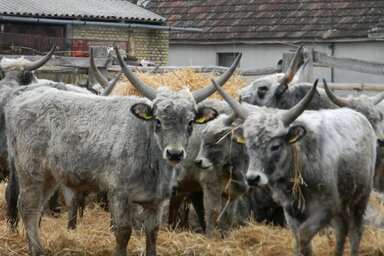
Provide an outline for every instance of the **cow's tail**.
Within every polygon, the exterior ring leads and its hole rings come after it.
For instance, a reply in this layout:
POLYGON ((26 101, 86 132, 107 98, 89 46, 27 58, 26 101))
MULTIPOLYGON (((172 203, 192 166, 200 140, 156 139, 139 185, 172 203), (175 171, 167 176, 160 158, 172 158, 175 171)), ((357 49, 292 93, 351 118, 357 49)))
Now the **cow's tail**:
POLYGON ((17 231, 18 220, 19 222, 17 203, 19 195, 19 185, 18 178, 13 158, 10 157, 9 160, 10 170, 10 174, 8 183, 6 189, 5 195, 7 203, 7 211, 6 216, 7 222, 10 226, 11 230, 15 231, 16 229, 17 231))

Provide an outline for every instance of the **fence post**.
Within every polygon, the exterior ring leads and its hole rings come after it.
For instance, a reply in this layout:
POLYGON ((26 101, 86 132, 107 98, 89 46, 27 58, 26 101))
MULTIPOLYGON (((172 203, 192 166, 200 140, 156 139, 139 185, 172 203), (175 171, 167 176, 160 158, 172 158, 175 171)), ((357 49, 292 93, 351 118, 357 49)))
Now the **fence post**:
MULTIPOLYGON (((90 46, 90 52, 92 47, 93 51, 93 57, 96 58, 106 58, 110 57, 108 55, 107 47, 94 46, 90 46)), ((91 68, 88 68, 88 82, 89 84, 93 84, 97 83, 97 82, 91 68)), ((105 67, 97 67, 102 74, 106 77, 108 77, 107 66, 103 66, 105 67)))
POLYGON ((314 71, 313 66, 314 68, 313 53, 314 52, 313 48, 304 48, 303 50, 304 64, 303 64, 304 66, 305 64, 303 77, 301 82, 307 82, 312 83, 314 80, 314 71))

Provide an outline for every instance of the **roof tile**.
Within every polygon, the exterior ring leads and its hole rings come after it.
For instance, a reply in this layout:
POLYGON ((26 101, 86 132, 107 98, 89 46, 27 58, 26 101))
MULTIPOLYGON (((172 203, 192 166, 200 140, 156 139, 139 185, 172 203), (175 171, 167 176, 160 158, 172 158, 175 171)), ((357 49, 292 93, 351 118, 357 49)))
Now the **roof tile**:
POLYGON ((295 2, 288 0, 177 0, 170 1, 165 0, 151 0, 146 8, 167 18, 169 26, 184 26, 202 28, 204 33, 179 33, 171 32, 170 40, 215 40, 219 41, 226 40, 272 40, 291 39, 295 40, 304 38, 321 40, 326 32, 335 29, 333 33, 329 33, 328 38, 332 39, 353 38, 367 38, 370 30, 378 25, 384 14, 384 0, 378 0, 303 0, 295 2))

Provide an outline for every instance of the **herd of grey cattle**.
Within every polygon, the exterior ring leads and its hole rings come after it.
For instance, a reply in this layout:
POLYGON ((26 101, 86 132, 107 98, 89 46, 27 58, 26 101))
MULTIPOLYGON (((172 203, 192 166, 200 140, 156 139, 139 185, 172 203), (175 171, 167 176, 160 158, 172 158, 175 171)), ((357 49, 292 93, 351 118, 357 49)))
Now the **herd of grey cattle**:
POLYGON ((87 89, 72 85, 36 78, 32 72, 46 63, 53 53, 54 47, 47 55, 32 63, 24 59, 2 59, 0 63, 1 80, 0 85, 0 165, 2 177, 9 176, 6 190, 7 219, 12 229, 16 229, 19 214, 24 224, 31 255, 42 255, 42 249, 39 237, 39 224, 44 205, 58 188, 64 192, 69 211, 69 228, 75 228, 79 199, 91 192, 106 194, 113 232, 116 238, 115 255, 127 255, 127 245, 131 235, 134 219, 135 203, 143 207, 142 213, 147 255, 156 255, 156 240, 164 206, 169 198, 168 221, 173 225, 184 197, 190 198, 197 213, 201 227, 210 238, 219 228, 224 236, 236 214, 242 209, 259 221, 267 221, 289 227, 295 240, 294 255, 312 255, 311 239, 323 228, 331 224, 336 231, 335 255, 342 255, 347 235, 351 246, 351 255, 357 255, 363 231, 364 214, 372 187, 382 189, 382 174, 374 170, 382 166, 383 106, 379 103, 384 97, 384 92, 375 96, 339 97, 329 90, 324 79, 324 89, 317 89, 317 80, 312 84, 301 82, 305 67, 301 58, 302 47, 299 48, 287 72, 260 78, 240 91, 238 101, 232 98, 221 88, 234 72, 240 60, 241 54, 225 74, 205 87, 191 93, 188 89, 174 91, 166 87, 155 89, 140 80, 125 63, 116 47, 117 58, 125 77, 146 97, 124 96, 108 96, 118 81, 120 73, 110 82, 96 69, 91 53, 91 64, 99 84, 87 89), (216 89, 226 100, 206 100, 216 89))

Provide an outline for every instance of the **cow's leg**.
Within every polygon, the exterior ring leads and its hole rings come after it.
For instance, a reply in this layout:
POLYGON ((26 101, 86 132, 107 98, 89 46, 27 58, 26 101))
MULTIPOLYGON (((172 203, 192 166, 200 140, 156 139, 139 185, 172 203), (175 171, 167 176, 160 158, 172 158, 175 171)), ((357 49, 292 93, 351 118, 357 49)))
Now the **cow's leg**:
POLYGON ((51 215, 55 217, 59 217, 60 211, 59 202, 58 202, 60 194, 59 190, 56 190, 48 201, 49 208, 50 212, 51 215))
POLYGON ((288 213, 284 210, 284 214, 286 221, 288 227, 293 235, 295 240, 294 255, 297 256, 301 255, 300 250, 300 242, 298 232, 300 224, 300 222, 294 218, 288 213))
POLYGON ((204 197, 205 221, 206 219, 206 235, 210 238, 214 236, 214 233, 216 226, 218 218, 221 212, 221 190, 218 188, 220 183, 214 183, 202 182, 204 197))
POLYGON ((222 238, 225 238, 227 232, 232 225, 234 216, 237 206, 238 200, 228 201, 226 200, 222 203, 224 203, 223 208, 224 206, 223 211, 221 219, 219 221, 219 225, 221 229, 222 238))
POLYGON ((97 202, 103 210, 107 211, 109 210, 108 208, 108 204, 107 193, 105 192, 101 192, 97 193, 97 202))
MULTIPOLYGON (((337 256, 342 256, 344 248, 346 237, 348 233, 348 216, 347 211, 346 211, 337 215, 334 220, 334 226, 336 233, 336 245, 334 255, 337 256)), ((341 208, 344 209, 346 208, 341 208)))
POLYGON ((125 195, 117 194, 111 194, 108 199, 109 207, 111 213, 112 223, 113 223, 112 227, 116 239, 115 256, 127 256, 127 245, 131 235, 132 231, 131 216, 132 208, 132 204, 125 195))
POLYGON ((149 207, 144 206, 144 226, 146 237, 146 255, 149 256, 155 256, 156 254, 156 241, 160 223, 161 223, 162 208, 161 205, 158 205, 149 207))
POLYGON ((56 188, 56 183, 52 178, 43 180, 36 177, 27 176, 20 179, 20 194, 18 204, 22 220, 25 226, 30 251, 32 256, 36 256, 41 254, 41 246, 39 238, 39 224, 42 210, 45 203, 50 197, 53 193, 56 188))
POLYGON ((41 212, 40 209, 42 205, 41 203, 42 199, 42 190, 36 189, 30 189, 21 189, 18 202, 19 211, 26 230, 26 232, 29 248, 31 255, 36 256, 41 254, 41 245, 39 239, 39 224, 41 212))
POLYGON ((199 223, 204 233, 205 231, 206 233, 206 225, 204 217, 205 215, 204 205, 203 201, 204 201, 203 191, 199 191, 195 192, 191 192, 191 201, 196 213, 197 213, 199 223))
POLYGON ((64 198, 65 203, 68 209, 68 223, 67 228, 70 229, 76 229, 77 221, 77 211, 79 207, 77 198, 76 194, 73 190, 63 185, 60 188, 62 194, 64 198))
POLYGON ((319 206, 315 213, 310 216, 299 226, 298 233, 300 252, 303 255, 312 255, 312 251, 311 242, 312 238, 324 227, 328 224, 335 214, 332 206, 324 207, 319 206))
POLYGON ((183 193, 178 193, 175 189, 172 193, 172 195, 169 202, 168 219, 168 224, 173 228, 175 228, 177 224, 177 220, 178 212, 180 208, 183 201, 183 199, 185 196, 185 194, 183 193))
POLYGON ((368 202, 369 195, 362 195, 359 200, 359 201, 355 203, 354 207, 350 208, 349 230, 349 239, 351 247, 351 255, 353 256, 357 256, 358 254, 359 245, 360 243, 363 231, 363 223, 364 213, 367 206, 368 202))
POLYGON ((10 174, 8 183, 6 189, 5 196, 7 204, 7 211, 6 215, 7 221, 10 225, 11 230, 14 231, 17 229, 18 221, 19 221, 18 217, 18 213, 17 202, 19 195, 19 183, 15 166, 13 158, 10 158, 10 174))

